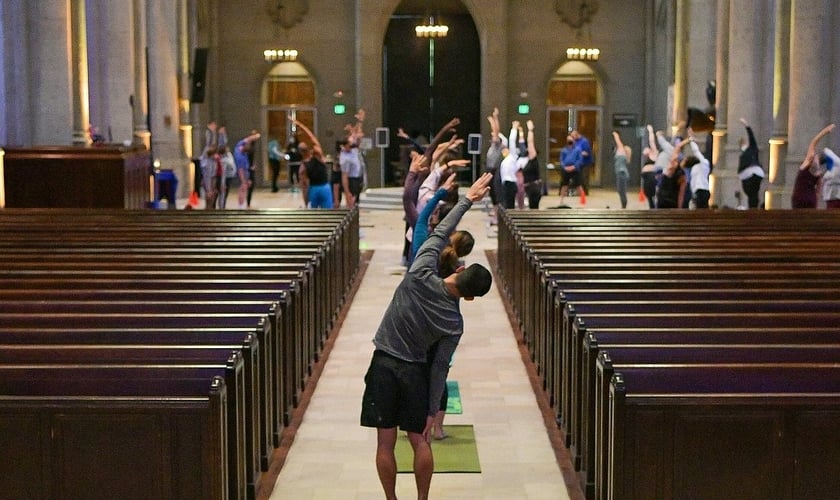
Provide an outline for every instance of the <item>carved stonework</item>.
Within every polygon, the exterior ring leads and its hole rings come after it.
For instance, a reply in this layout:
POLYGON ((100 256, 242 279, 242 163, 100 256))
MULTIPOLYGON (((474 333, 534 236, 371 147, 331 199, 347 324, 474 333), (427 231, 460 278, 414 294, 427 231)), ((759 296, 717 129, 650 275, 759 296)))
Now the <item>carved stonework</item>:
POLYGON ((599 7, 597 0, 555 0, 555 10, 561 18, 561 20, 572 28, 579 29, 586 24, 591 22, 599 7))
POLYGON ((283 29, 288 29, 301 22, 307 13, 309 7, 308 0, 268 0, 266 3, 266 10, 273 22, 278 23, 283 29))

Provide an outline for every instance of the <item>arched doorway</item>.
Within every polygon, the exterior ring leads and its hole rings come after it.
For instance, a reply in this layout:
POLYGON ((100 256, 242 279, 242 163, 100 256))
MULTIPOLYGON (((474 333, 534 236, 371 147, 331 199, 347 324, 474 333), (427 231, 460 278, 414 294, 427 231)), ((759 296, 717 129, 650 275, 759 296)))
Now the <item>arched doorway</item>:
MULTIPOLYGON (((386 152, 385 185, 401 185, 402 176, 408 167, 406 149, 400 147, 403 142, 396 135, 397 129, 402 128, 409 134, 430 140, 440 127, 455 116, 462 120, 457 133, 466 140, 467 134, 481 131, 480 104, 480 42, 475 24, 467 8, 459 1, 439 1, 419 2, 412 0, 404 0, 395 10, 390 19, 383 45, 383 119, 390 129, 389 147, 386 152), (428 24, 430 20, 449 27, 448 36, 438 38, 417 37, 414 30, 418 24, 428 24)), ((470 172, 464 171, 465 178, 470 176, 470 172)))
MULTIPOLYGON (((271 139, 277 139, 283 149, 294 138, 302 139, 292 120, 298 120, 317 134, 316 91, 315 82, 304 66, 297 62, 283 62, 273 66, 264 80, 261 99, 262 107, 262 124, 263 144, 267 145, 271 139)), ((262 169, 257 183, 261 185, 270 180, 271 173, 268 164, 267 147, 263 147, 262 169)), ((289 183, 287 164, 281 161, 280 184, 289 183)))
POLYGON ((569 61, 560 66, 549 82, 547 96, 548 103, 546 121, 546 126, 548 131, 546 149, 549 153, 550 161, 557 162, 566 137, 573 130, 577 130, 590 140, 595 161, 591 171, 586 173, 588 186, 601 186, 601 144, 603 105, 603 97, 600 82, 596 74, 587 64, 577 61, 569 61))

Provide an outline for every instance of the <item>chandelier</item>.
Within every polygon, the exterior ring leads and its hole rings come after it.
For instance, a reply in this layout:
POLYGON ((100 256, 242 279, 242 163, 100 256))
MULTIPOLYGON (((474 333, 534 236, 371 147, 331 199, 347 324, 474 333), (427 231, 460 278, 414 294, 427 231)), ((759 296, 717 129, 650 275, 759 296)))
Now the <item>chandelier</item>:
POLYGON ((449 29, 448 25, 440 24, 436 24, 433 16, 429 17, 428 23, 420 24, 415 27, 415 33, 417 37, 428 38, 442 38, 447 36, 449 29))
POLYGON ((597 61, 600 56, 600 50, 596 48, 583 48, 571 47, 566 49, 567 59, 574 60, 584 60, 597 61))
POLYGON ((298 55, 298 51, 294 49, 266 49, 263 53, 265 61, 273 63, 280 62, 292 62, 297 60, 298 55))

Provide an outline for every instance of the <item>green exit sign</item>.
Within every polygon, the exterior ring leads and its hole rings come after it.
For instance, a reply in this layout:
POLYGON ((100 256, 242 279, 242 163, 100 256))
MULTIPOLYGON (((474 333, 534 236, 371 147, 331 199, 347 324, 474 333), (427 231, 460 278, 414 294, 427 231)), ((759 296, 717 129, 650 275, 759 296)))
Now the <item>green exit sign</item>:
POLYGON ((346 108, 345 104, 341 103, 339 103, 334 105, 334 114, 338 115, 342 115, 346 113, 346 108))
POLYGON ((522 103, 518 105, 518 113, 521 115, 526 115, 530 113, 530 108, 529 104, 525 103, 522 103))

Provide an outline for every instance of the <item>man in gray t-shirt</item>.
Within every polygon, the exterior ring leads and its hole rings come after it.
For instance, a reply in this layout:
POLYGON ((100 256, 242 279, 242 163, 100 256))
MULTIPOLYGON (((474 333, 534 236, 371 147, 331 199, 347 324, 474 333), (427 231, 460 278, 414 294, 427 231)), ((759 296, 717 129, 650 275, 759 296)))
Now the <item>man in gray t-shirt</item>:
POLYGON ((394 452, 398 427, 406 431, 415 455, 415 475, 419 498, 427 498, 433 470, 433 459, 430 444, 433 417, 438 411, 449 368, 449 362, 463 333, 463 320, 459 306, 459 298, 467 300, 488 293, 492 283, 491 272, 477 263, 444 278, 438 276, 439 255, 449 242, 449 237, 466 211, 488 193, 493 174, 484 173, 437 226, 420 248, 412 265, 397 288, 374 337, 375 350, 365 378, 366 387, 362 403, 361 426, 377 428, 376 465, 387 499, 395 499, 396 463, 394 452), (437 343, 434 359, 429 363, 429 351, 437 343))

